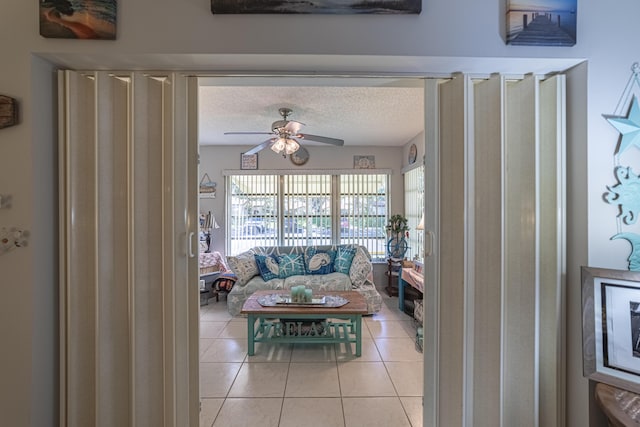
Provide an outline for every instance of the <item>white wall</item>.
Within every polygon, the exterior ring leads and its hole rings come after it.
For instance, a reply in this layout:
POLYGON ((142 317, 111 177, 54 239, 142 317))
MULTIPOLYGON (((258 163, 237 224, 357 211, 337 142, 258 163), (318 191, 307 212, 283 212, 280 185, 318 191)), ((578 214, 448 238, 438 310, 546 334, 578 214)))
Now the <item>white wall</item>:
MULTIPOLYGON (((570 48, 505 46, 502 36, 505 2, 452 1, 425 1, 420 16, 215 16, 210 14, 207 0, 188 0, 178 3, 166 0, 119 1, 117 41, 82 41, 43 39, 38 32, 38 1, 7 0, 3 4, 0 19, 0 93, 18 98, 21 109, 21 124, 0 131, 0 193, 13 195, 13 208, 0 211, 0 227, 20 226, 33 232, 30 246, 0 256, 0 321, 2 385, 0 389, 0 414, 7 425, 51 426, 57 412, 55 323, 57 306, 56 171, 53 121, 55 105, 48 63, 32 59, 35 53, 79 66, 139 68, 146 64, 183 69, 304 71, 309 72, 437 72, 468 71, 482 67, 484 72, 501 71, 498 58, 510 58, 521 64, 521 58, 534 58, 532 70, 546 58, 587 59, 589 70, 576 73, 576 91, 587 91, 572 98, 586 101, 586 118, 578 113, 571 124, 569 145, 579 154, 568 159, 579 172, 586 161, 589 172, 579 173, 571 184, 570 202, 580 203, 577 221, 570 236, 569 248, 576 248, 579 241, 588 241, 587 258, 570 253, 568 270, 568 354, 568 426, 587 426, 588 387, 578 372, 581 361, 575 337, 580 336, 578 302, 580 282, 577 268, 581 262, 600 267, 625 268, 629 250, 625 242, 608 240, 615 231, 615 209, 601 201, 606 185, 612 185, 612 151, 619 135, 601 116, 613 112, 630 74, 631 64, 637 60, 637 18, 640 14, 640 1, 624 0, 613 2, 578 2, 578 44, 570 48), (453 57, 477 57, 463 64, 453 57), (322 54, 321 59, 308 54, 322 54)), ((635 161, 635 147, 624 162, 635 161)))

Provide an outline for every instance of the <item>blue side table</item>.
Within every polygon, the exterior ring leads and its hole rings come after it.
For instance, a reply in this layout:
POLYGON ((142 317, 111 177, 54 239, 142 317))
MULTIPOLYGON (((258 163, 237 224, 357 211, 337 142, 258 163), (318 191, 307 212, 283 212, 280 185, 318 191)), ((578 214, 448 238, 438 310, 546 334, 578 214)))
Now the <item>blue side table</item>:
POLYGON ((402 268, 399 272, 398 277, 398 302, 399 310, 404 313, 404 295, 405 291, 404 290, 408 283, 402 279, 402 268))
POLYGON ((404 312, 404 305, 405 307, 404 300, 405 290, 406 286, 413 286, 417 290, 422 293, 423 291, 417 287, 412 285, 410 283, 403 279, 402 275, 403 271, 402 267, 398 273, 398 306, 400 310, 404 312))

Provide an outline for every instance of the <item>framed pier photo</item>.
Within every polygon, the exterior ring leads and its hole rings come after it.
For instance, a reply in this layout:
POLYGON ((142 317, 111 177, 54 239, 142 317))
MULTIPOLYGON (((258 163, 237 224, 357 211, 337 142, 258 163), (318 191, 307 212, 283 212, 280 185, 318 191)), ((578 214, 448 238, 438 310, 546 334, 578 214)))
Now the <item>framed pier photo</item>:
POLYGON ((576 42, 577 0, 507 0, 506 29, 506 43, 511 45, 530 46, 574 46, 576 42))

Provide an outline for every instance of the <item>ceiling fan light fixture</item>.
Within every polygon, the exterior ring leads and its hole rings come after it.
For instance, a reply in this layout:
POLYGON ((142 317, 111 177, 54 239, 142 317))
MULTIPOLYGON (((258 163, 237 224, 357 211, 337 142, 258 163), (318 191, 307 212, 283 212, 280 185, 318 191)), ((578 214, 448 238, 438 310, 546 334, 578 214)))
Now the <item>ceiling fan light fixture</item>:
POLYGON ((275 152, 279 154, 280 153, 285 149, 286 145, 285 139, 281 137, 278 137, 271 146, 270 148, 275 152))
POLYGON ((292 139, 286 139, 285 153, 290 155, 291 154, 297 151, 300 147, 299 143, 296 140, 292 139))

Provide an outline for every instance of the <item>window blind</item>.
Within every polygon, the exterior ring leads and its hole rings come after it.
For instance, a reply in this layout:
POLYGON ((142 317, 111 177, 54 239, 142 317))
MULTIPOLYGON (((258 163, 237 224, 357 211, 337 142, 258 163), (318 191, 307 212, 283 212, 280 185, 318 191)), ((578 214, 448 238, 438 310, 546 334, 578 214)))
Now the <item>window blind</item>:
POLYGON ((423 213, 424 191, 424 164, 405 172, 404 177, 405 215, 408 220, 409 233, 407 258, 412 258, 416 256, 422 259, 423 230, 417 230, 417 226, 422 218, 423 213))
POLYGON ((239 174, 226 176, 227 190, 227 254, 237 254, 255 246, 294 245, 357 244, 367 247, 373 258, 385 259, 386 255, 386 239, 385 228, 387 220, 388 190, 389 175, 384 173, 370 174, 355 173, 342 175, 326 174, 275 174, 271 175, 239 174))

